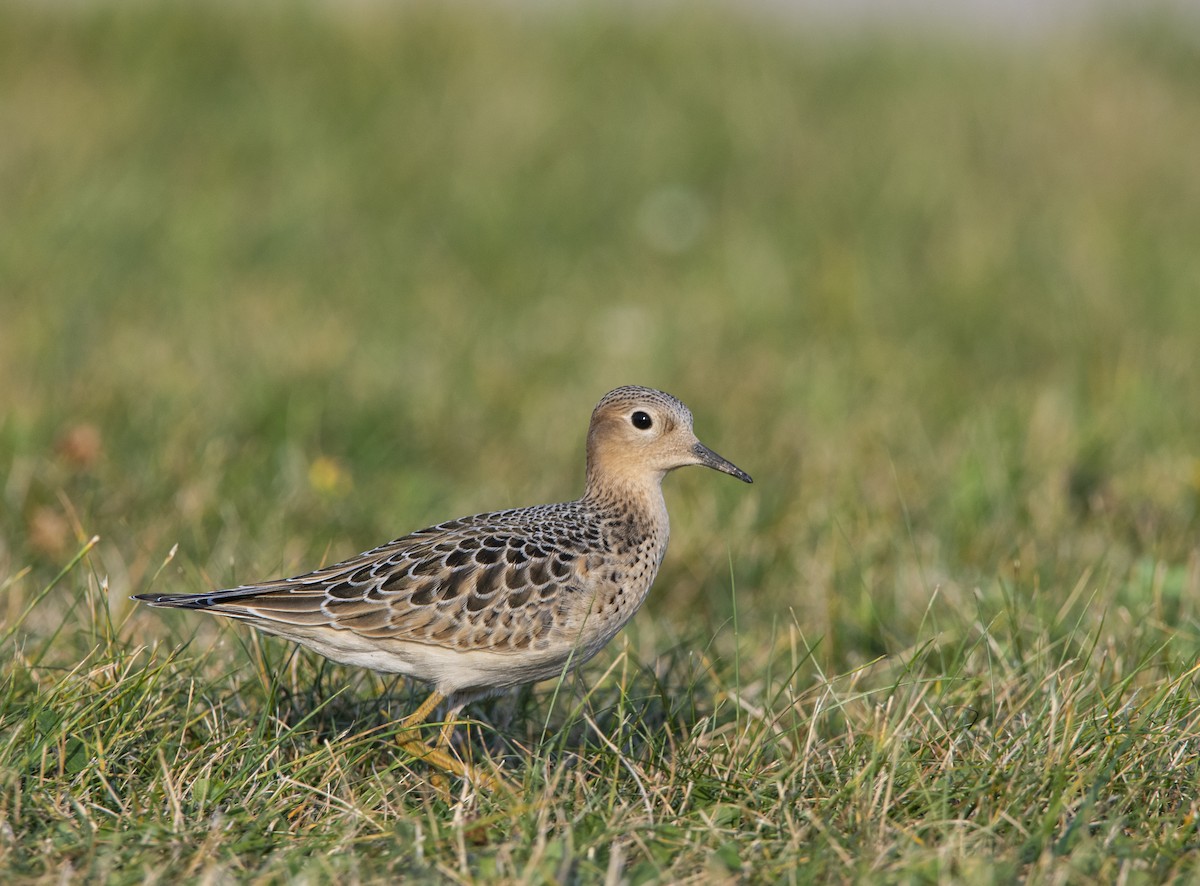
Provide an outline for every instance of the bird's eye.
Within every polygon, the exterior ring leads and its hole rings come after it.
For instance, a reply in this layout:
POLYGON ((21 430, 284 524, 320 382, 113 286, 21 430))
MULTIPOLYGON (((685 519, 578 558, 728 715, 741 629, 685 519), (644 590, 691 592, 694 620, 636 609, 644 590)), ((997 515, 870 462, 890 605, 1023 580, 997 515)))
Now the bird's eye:
POLYGON ((635 428, 642 430, 649 429, 653 423, 651 416, 647 412, 638 410, 631 415, 631 421, 635 428))

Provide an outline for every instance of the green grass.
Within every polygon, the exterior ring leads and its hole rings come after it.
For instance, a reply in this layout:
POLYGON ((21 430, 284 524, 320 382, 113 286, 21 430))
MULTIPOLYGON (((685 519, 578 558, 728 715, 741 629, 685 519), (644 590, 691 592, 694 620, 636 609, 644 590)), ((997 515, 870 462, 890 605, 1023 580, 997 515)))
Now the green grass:
POLYGON ((0 5, 0 881, 225 881, 660 881, 1145 882, 1199 875, 1200 661, 1200 48, 1194 22, 1143 19, 1030 42, 822 34, 688 8, 634 15, 359 4, 339 15, 311 6, 0 5), (130 592, 185 592, 299 571, 460 513, 576 496, 589 409, 607 389, 627 382, 664 387, 692 406, 701 438, 755 476, 752 488, 694 469, 668 478, 673 543, 649 603, 623 635, 576 676, 473 709, 464 748, 499 761, 520 788, 518 800, 433 791, 424 768, 395 749, 396 726, 422 688, 343 667, 210 619, 134 608, 130 592))

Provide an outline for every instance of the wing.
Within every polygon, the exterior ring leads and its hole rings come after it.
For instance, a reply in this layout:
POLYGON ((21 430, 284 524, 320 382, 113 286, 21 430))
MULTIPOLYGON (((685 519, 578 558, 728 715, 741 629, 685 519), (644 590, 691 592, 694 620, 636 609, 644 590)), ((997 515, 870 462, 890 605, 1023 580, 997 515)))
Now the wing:
POLYGON ((349 560, 296 577, 199 594, 136 596, 153 606, 197 609, 244 620, 286 636, 292 626, 298 634, 315 631, 349 631, 365 639, 398 640, 454 649, 487 649, 498 652, 545 648, 556 628, 566 628, 587 612, 591 602, 589 574, 596 565, 587 553, 590 531, 575 521, 567 528, 553 505, 454 520, 401 538, 349 560))

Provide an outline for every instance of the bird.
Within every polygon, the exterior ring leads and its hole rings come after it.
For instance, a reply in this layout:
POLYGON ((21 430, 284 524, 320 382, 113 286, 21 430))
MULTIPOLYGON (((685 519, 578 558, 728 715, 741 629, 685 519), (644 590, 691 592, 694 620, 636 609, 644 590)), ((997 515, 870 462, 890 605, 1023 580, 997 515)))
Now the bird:
POLYGON ((297 576, 198 593, 133 595, 153 607, 197 610, 233 619, 309 648, 337 662, 417 679, 433 688, 423 703, 400 722, 399 745, 407 752, 451 774, 491 786, 493 780, 457 758, 449 748, 455 719, 464 705, 532 682, 561 677, 587 662, 616 635, 644 603, 667 549, 670 523, 661 485, 667 472, 699 464, 752 484, 752 477, 698 440, 689 408, 675 396, 647 387, 628 385, 607 392, 593 409, 587 434, 585 489, 577 500, 495 511, 451 520, 409 534, 337 563, 297 576), (413 736, 440 704, 447 703, 441 733, 431 746, 413 736))

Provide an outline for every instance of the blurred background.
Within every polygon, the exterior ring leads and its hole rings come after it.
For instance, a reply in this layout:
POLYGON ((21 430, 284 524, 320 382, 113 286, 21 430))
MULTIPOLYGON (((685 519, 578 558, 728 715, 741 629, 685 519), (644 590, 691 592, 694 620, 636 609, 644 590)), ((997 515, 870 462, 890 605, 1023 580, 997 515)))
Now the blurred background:
MULTIPOLYGON (((107 578, 112 614, 123 620, 132 591, 187 592, 300 571, 458 514, 577 496, 582 487, 584 434, 593 403, 620 383, 663 387, 691 405, 701 439, 755 476, 754 487, 692 469, 667 480, 674 536, 660 580, 632 634, 647 652, 720 633, 738 608, 739 629, 769 647, 781 624, 801 629, 825 664, 844 668, 913 643, 929 619, 1017 596, 1060 616, 1066 605, 1112 609, 1114 622, 1195 625, 1200 452, 1200 26, 1188 4, 855 3, 838 15, 821 3, 745 5, 481 3, 226 4, 0 3, 0 579, 10 620, 96 534, 89 574, 107 578)), ((54 632, 71 619, 69 606, 44 602, 24 627, 54 632)), ((166 630, 158 616, 144 616, 142 638, 166 630)))

